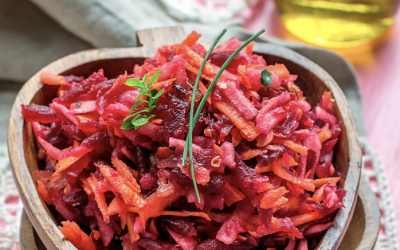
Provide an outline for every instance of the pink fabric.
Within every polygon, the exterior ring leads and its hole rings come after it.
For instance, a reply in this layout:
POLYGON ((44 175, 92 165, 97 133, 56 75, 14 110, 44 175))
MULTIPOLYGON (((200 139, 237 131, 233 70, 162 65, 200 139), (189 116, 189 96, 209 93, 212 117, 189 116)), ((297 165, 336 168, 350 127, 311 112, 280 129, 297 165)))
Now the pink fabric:
MULTIPOLYGON (((391 191, 392 200, 396 214, 397 240, 400 242, 400 199, 399 165, 400 159, 400 12, 397 13, 393 36, 380 48, 376 51, 374 61, 371 65, 356 68, 356 72, 360 86, 364 108, 364 119, 368 137, 373 148, 378 152, 382 159, 391 191)), ((259 1, 256 5, 241 12, 237 15, 246 19, 244 27, 256 32, 265 27, 267 35, 282 36, 282 26, 277 22, 278 14, 272 0, 266 1, 259 1)))

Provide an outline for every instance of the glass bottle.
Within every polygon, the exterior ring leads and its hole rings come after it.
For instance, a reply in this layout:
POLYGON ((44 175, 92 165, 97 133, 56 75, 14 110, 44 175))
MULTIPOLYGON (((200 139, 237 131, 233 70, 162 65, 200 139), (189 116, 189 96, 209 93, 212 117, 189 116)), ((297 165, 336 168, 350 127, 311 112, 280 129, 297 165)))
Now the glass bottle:
POLYGON ((379 40, 387 34, 394 22, 394 17, 400 2, 400 0, 275 0, 276 5, 280 13, 281 20, 287 31, 296 37, 308 43, 332 49, 351 48, 362 46, 373 42, 379 40))

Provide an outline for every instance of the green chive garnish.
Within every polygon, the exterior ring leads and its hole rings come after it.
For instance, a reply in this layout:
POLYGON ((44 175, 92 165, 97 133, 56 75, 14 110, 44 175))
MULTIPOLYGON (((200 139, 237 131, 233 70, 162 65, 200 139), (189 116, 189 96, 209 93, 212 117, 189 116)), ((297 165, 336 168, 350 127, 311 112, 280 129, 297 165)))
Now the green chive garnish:
POLYGON ((195 101, 196 93, 203 69, 212 51, 220 39, 225 33, 228 30, 224 29, 215 40, 206 54, 200 67, 199 70, 193 89, 190 112, 189 129, 189 130, 185 145, 183 156, 182 166, 184 167, 186 162, 188 147, 190 144, 190 161, 191 173, 196 194, 199 203, 201 202, 200 199, 197 186, 196 179, 195 179, 193 163, 192 158, 192 135, 194 127, 194 122, 193 117, 195 101))
MULTIPOLYGON (((246 46, 260 35, 266 31, 263 29, 251 37, 232 53, 230 57, 227 59, 218 72, 209 86, 199 105, 195 115, 192 119, 192 115, 194 111, 194 100, 196 91, 201 74, 203 68, 208 58, 208 54, 209 55, 214 47, 211 47, 203 61, 198 73, 193 91, 192 103, 191 108, 190 115, 189 130, 185 145, 182 164, 184 168, 187 156, 187 150, 189 147, 189 152, 191 172, 195 190, 198 201, 200 204, 200 199, 195 178, 192 157, 192 132, 195 124, 194 121, 197 121, 199 117, 203 107, 207 99, 218 79, 225 69, 237 54, 246 46)), ((215 46, 219 39, 225 32, 227 30, 224 30, 213 44, 215 46)))

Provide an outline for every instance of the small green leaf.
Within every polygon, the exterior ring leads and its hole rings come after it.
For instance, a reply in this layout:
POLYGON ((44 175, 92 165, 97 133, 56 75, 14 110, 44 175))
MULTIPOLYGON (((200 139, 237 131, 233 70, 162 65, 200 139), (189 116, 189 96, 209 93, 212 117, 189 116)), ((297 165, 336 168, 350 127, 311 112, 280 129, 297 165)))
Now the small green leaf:
POLYGON ((134 126, 130 120, 127 120, 122 124, 121 129, 122 129, 126 130, 134 128, 134 126))
POLYGON ((128 118, 129 119, 134 116, 141 113, 146 112, 148 112, 148 108, 145 108, 145 109, 138 111, 127 116, 124 120, 125 122, 128 118))
POLYGON ((131 120, 131 121, 133 125, 135 130, 137 130, 142 126, 146 124, 150 118, 149 118, 144 115, 136 117, 134 117, 136 118, 131 120))
POLYGON ((150 81, 151 85, 152 84, 158 79, 162 72, 163 71, 158 71, 157 73, 153 75, 150 81))
POLYGON ((147 81, 148 75, 148 73, 144 75, 142 79, 142 83, 144 83, 144 85, 147 81))
POLYGON ((142 87, 142 82, 137 78, 130 78, 132 79, 128 79, 125 84, 129 86, 138 88, 142 87))
POLYGON ((152 89, 150 92, 151 97, 154 97, 158 92, 158 90, 156 89, 152 89))
POLYGON ((148 103, 148 101, 144 100, 138 100, 132 107, 130 110, 131 112, 138 106, 142 103, 148 103))
POLYGON ((154 95, 153 96, 154 100, 156 98, 158 98, 164 93, 164 89, 162 89, 159 91, 154 95))
POLYGON ((142 92, 138 95, 133 98, 136 99, 140 97, 140 96, 147 95, 147 93, 143 91, 144 92, 142 92))
POLYGON ((272 81, 272 77, 270 72, 266 69, 265 69, 261 71, 261 78, 260 80, 262 84, 262 86, 263 84, 265 91, 266 89, 272 81))

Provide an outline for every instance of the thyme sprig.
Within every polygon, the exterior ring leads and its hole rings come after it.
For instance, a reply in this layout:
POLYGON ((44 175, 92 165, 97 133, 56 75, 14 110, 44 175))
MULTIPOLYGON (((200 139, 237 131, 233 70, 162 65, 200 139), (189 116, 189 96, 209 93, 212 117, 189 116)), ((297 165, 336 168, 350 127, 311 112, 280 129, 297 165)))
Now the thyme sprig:
POLYGON ((133 99, 137 99, 142 96, 147 96, 146 100, 139 100, 134 104, 130 110, 131 112, 142 103, 147 103, 147 107, 143 109, 130 114, 124 119, 124 123, 122 124, 121 129, 126 129, 124 130, 131 129, 138 130, 142 126, 146 124, 151 118, 156 116, 153 114, 151 114, 153 109, 155 108, 159 97, 164 93, 164 88, 159 91, 156 89, 151 89, 151 85, 158 79, 162 72, 158 71, 157 73, 152 76, 149 83, 147 82, 148 74, 145 74, 141 80, 137 78, 132 78, 127 80, 125 84, 132 87, 136 87, 140 93, 133 99))

